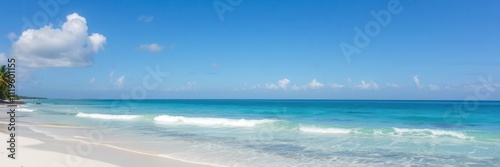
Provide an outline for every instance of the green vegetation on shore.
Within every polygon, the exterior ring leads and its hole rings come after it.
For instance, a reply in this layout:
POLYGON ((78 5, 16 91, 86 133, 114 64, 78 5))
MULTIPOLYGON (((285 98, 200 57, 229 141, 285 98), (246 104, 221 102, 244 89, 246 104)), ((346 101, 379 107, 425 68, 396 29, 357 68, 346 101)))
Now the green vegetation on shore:
POLYGON ((28 99, 45 99, 47 98, 39 97, 22 96, 14 95, 10 95, 9 92, 9 86, 11 82, 15 82, 14 78, 10 78, 14 75, 9 75, 9 70, 6 65, 2 65, 1 67, 0 65, 0 99, 3 100, 10 100, 11 96, 13 100, 28 99))
POLYGON ((9 85, 12 79, 6 66, 7 65, 4 65, 0 66, 0 97, 2 100, 5 99, 9 99, 9 85))
POLYGON ((16 94, 16 98, 20 100, 25 99, 48 99, 44 97, 38 97, 24 96, 17 96, 16 94))
POLYGON ((28 99, 46 99, 48 98, 39 97, 23 96, 13 95, 9 94, 9 85, 13 82, 15 82, 14 78, 10 78, 14 75, 9 75, 9 70, 6 65, 2 65, 1 67, 0 65, 0 99, 3 100, 10 100, 11 97, 13 100, 28 99))

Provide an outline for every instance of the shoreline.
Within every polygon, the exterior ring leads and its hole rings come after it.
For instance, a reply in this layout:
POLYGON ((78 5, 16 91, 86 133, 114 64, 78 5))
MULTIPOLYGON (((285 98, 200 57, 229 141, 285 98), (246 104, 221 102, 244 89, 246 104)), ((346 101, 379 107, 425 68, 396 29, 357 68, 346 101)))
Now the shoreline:
MULTIPOLYGON (((16 138, 15 155, 16 159, 9 158, 10 151, 4 148, 9 148, 8 144, 4 144, 0 150, 1 162, 6 162, 7 166, 56 166, 60 165, 67 166, 92 167, 97 166, 109 167, 122 166, 140 166, 161 167, 165 166, 186 167, 209 167, 210 165, 191 162, 145 152, 141 150, 135 150, 116 146, 111 144, 90 142, 85 140, 87 138, 80 136, 73 136, 68 139, 57 139, 40 132, 30 129, 30 127, 38 127, 49 128, 54 131, 69 130, 81 130, 89 127, 82 127, 67 125, 37 125, 29 123, 27 124, 23 122, 24 126, 16 124, 16 138)), ((6 117, 0 115, 0 140, 4 141, 8 141, 11 136, 8 135, 6 117)))
MULTIPOLYGON (((62 165, 65 163, 68 165, 65 160, 65 157, 67 157, 67 154, 54 151, 50 151, 46 150, 33 148, 32 146, 43 145, 47 143, 28 137, 23 137, 21 136, 16 138, 18 143, 16 149, 19 152, 16 152, 16 159, 12 159, 7 156, 10 152, 3 149, 0 152, 2 164, 9 166, 53 166, 62 165)), ((103 166, 114 167, 118 165, 108 163, 87 158, 80 158, 80 166, 103 166)), ((2 132, 0 135, 0 139, 7 139, 8 135, 2 132)))
MULTIPOLYGON (((79 165, 56 165, 60 166, 88 166, 81 161, 92 163, 108 163, 94 166, 204 166, 378 166, 399 166, 403 164, 420 166, 445 165, 459 166, 465 163, 488 165, 500 164, 498 153, 500 146, 497 142, 500 137, 494 118, 483 114, 492 114, 490 108, 480 109, 471 119, 483 119, 485 123, 465 124, 459 127, 445 119, 441 120, 444 111, 448 111, 455 103, 426 103, 414 102, 401 104, 395 108, 392 104, 365 102, 361 103, 344 102, 346 103, 330 102, 315 107, 316 102, 305 102, 285 101, 278 105, 267 101, 255 102, 199 102, 195 105, 178 102, 144 102, 122 110, 127 104, 115 106, 113 101, 76 102, 72 103, 54 101, 54 104, 38 105, 23 105, 16 113, 16 136, 28 137, 44 143, 26 147, 60 154, 46 158, 64 164, 68 158, 79 165), (73 155, 78 155, 78 162, 73 155), (223 114, 230 114, 235 116, 227 116, 223 114), (367 116, 374 117, 366 120, 367 116), (299 121, 305 117, 306 121, 299 121), (414 123, 421 120, 421 124, 414 123), (264 119, 275 120, 270 122, 264 119)), ((0 114, 0 130, 7 131, 9 114, 0 114)), ((24 148, 18 146, 17 155, 25 155, 24 148)), ((52 162, 43 162, 48 166, 52 162)))

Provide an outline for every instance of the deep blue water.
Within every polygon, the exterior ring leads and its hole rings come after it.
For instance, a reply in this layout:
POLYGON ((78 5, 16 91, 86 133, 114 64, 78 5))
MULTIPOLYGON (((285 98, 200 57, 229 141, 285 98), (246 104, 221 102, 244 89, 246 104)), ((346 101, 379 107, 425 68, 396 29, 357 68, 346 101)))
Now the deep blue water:
POLYGON ((157 153, 165 156, 192 161, 224 166, 405 166, 500 166, 500 102, 486 101, 465 103, 461 101, 398 101, 368 100, 148 100, 134 101, 112 100, 35 100, 42 105, 29 104, 23 107, 24 120, 30 122, 53 124, 64 124, 95 127, 104 121, 113 124, 116 130, 108 136, 125 136, 158 143, 165 143, 163 147, 155 147, 157 153), (180 143, 175 146, 182 148, 177 151, 167 150, 169 143, 180 143))

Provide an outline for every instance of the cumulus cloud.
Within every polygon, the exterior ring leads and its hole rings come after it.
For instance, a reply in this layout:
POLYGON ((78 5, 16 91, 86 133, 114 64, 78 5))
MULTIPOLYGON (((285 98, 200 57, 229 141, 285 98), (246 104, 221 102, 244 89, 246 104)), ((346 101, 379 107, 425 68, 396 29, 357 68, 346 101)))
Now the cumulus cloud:
POLYGON ((424 86, 421 84, 419 79, 417 75, 416 74, 413 78, 414 81, 417 87, 417 88, 422 89, 424 86))
POLYGON ((153 21, 154 17, 153 15, 142 15, 138 17, 138 21, 148 23, 152 21, 153 21))
POLYGON ((290 82, 290 80, 286 78, 283 79, 278 81, 278 86, 281 88, 286 88, 287 86, 290 82))
POLYGON ((386 83, 387 87, 393 88, 397 89, 402 87, 401 86, 397 84, 395 84, 387 83, 387 85, 386 83))
POLYGON ((345 87, 345 85, 342 85, 334 83, 330 86, 334 89, 340 89, 345 87))
POLYGON ((261 88, 261 85, 259 84, 251 86, 250 85, 249 89, 257 89, 261 88))
POLYGON ((314 89, 318 89, 323 87, 325 85, 319 82, 315 79, 314 79, 306 86, 309 88, 314 89))
POLYGON ((265 87, 268 89, 286 89, 288 84, 291 82, 289 79, 285 78, 280 80, 279 80, 277 84, 271 83, 273 84, 267 84, 266 82, 265 87))
MULTIPOLYGON (((163 89, 164 91, 173 92, 186 91, 195 90, 196 88, 197 83, 194 81, 190 81, 192 82, 187 82, 187 83, 178 87, 171 87, 163 89)), ((238 89, 231 89, 234 90, 240 90, 238 89)), ((246 90, 244 89, 243 89, 241 90, 246 90)))
MULTIPOLYGON (((125 76, 123 75, 119 77, 116 80, 114 77, 115 72, 113 71, 111 71, 109 75, 109 79, 110 83, 112 83, 114 87, 115 88, 120 89, 124 87, 125 83, 125 76)), ((89 82, 90 84, 90 81, 89 82)))
POLYGON ((39 29, 29 29, 23 32, 16 41, 12 44, 12 56, 18 59, 18 62, 22 65, 30 67, 78 67, 91 65, 93 62, 93 57, 98 51, 103 50, 106 43, 106 37, 98 33, 94 33, 89 36, 87 32, 88 28, 86 19, 76 13, 66 16, 66 21, 61 28, 53 28, 52 25, 47 25, 39 29))
POLYGON ((440 88, 438 85, 430 84, 426 87, 425 85, 421 83, 417 75, 416 74, 413 78, 414 81, 417 87, 418 88, 420 89, 427 88, 428 86, 429 90, 433 91, 437 91, 441 89, 440 88))
POLYGON ((186 83, 187 84, 179 89, 181 90, 189 90, 193 88, 196 84, 196 82, 192 81, 194 82, 190 82, 186 83))
POLYGON ((370 90, 370 89, 374 90, 379 89, 379 85, 376 83, 372 81, 366 82, 363 80, 362 79, 359 85, 355 85, 354 87, 359 89, 366 90, 370 90))
POLYGON ((112 84, 116 87, 115 88, 121 89, 119 88, 123 88, 125 83, 125 76, 121 75, 123 76, 118 77, 114 83, 112 84))
POLYGON ((432 91, 438 91, 440 89, 439 86, 431 84, 429 84, 429 89, 432 91))
POLYGON ((290 88, 295 91, 299 91, 300 89, 301 88, 296 85, 294 85, 290 88))
POLYGON ((164 47, 156 43, 152 43, 150 44, 144 44, 140 45, 140 47, 139 48, 143 50, 145 50, 151 52, 158 52, 163 50, 164 48, 164 47))

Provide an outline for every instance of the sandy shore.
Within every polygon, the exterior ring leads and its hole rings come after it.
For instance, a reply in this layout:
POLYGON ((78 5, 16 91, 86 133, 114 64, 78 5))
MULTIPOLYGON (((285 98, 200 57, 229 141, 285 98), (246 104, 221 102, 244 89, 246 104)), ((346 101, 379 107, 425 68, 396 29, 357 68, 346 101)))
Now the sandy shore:
MULTIPOLYGON (((16 149, 15 159, 12 159, 7 156, 11 153, 9 150, 1 149, 0 154, 1 157, 0 160, 2 162, 2 166, 14 167, 15 166, 31 167, 40 166, 65 166, 73 162, 67 163, 66 160, 67 154, 39 149, 32 148, 32 146, 43 145, 47 143, 35 139, 24 137, 17 137, 16 140, 18 141, 16 149)), ((113 164, 100 161, 94 160, 87 158, 81 158, 80 160, 79 166, 103 166, 112 167, 119 166, 113 164)), ((0 138, 2 141, 6 141, 10 138, 4 133, 0 133, 0 138)), ((5 147, 9 147, 6 144, 5 147)))
POLYGON ((127 166, 170 167, 206 167, 209 165, 197 164, 160 156, 144 151, 131 150, 107 144, 97 143, 91 143, 76 136, 70 139, 57 139, 38 132, 33 131, 30 127, 37 127, 50 128, 53 130, 65 130, 78 129, 78 127, 51 125, 35 125, 27 123, 16 123, 16 133, 15 159, 8 158, 10 151, 6 149, 10 144, 5 142, 10 140, 10 133, 7 129, 8 123, 8 115, 4 113, 7 109, 1 109, 0 120, 0 141, 2 141, 0 147, 0 166, 13 167, 64 167, 68 166, 79 167, 104 167, 127 166))
MULTIPOLYGON (((206 167, 207 165, 196 164, 168 158, 155 155, 143 152, 131 150, 104 144, 89 143, 77 138, 68 140, 54 139, 48 136, 32 131, 27 128, 21 128, 16 133, 16 150, 15 155, 16 159, 9 158, 10 151, 5 149, 9 147, 7 143, 3 145, 4 149, 0 149, 0 162, 7 164, 6 166, 41 167, 47 166, 54 167, 62 166, 91 167, 138 166, 161 167, 159 166, 188 167, 206 167)), ((2 126, 2 131, 0 134, 0 141, 7 141, 11 138, 5 132, 5 122, 1 122, 2 126)))

